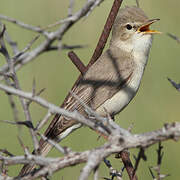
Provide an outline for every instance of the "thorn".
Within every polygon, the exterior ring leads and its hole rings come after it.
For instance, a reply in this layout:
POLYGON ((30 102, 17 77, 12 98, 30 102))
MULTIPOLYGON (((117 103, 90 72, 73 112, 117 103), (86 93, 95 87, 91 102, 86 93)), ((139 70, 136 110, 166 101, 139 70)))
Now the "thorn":
POLYGON ((180 38, 170 33, 167 33, 168 36, 175 40, 179 43, 180 43, 180 38))
POLYGON ((154 173, 153 173, 151 168, 153 167, 149 167, 149 170, 151 175, 154 180, 155 178, 155 177, 154 173))
POLYGON ((38 96, 43 93, 46 89, 47 88, 43 88, 35 95, 38 96))
POLYGON ((6 30, 6 27, 3 23, 2 27, 2 31, 0 33, 0 38, 2 38, 3 37, 6 30))
POLYGON ((168 80, 172 85, 174 87, 179 91, 180 91, 180 84, 177 84, 176 82, 169 78, 167 78, 168 80))
POLYGON ((32 89, 32 96, 34 97, 36 93, 36 81, 34 76, 33 80, 32 89))

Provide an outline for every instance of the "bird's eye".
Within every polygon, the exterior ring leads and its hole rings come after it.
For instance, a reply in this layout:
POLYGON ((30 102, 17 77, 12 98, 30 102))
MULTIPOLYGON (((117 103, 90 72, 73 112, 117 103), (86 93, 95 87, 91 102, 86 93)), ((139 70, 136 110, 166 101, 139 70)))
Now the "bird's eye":
POLYGON ((132 29, 132 26, 129 24, 127 24, 126 27, 129 31, 130 30, 132 29))

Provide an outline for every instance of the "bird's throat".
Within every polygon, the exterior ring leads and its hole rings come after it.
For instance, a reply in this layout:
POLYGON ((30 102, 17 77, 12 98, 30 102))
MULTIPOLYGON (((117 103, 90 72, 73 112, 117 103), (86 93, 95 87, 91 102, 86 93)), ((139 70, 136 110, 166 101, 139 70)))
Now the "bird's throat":
POLYGON ((144 35, 135 33, 131 38, 125 41, 123 41, 119 39, 113 42, 112 41, 112 46, 119 48, 121 51, 121 52, 125 51, 124 52, 131 54, 131 56, 133 56, 136 63, 141 63, 146 64, 149 54, 152 42, 152 35, 148 34, 144 35))

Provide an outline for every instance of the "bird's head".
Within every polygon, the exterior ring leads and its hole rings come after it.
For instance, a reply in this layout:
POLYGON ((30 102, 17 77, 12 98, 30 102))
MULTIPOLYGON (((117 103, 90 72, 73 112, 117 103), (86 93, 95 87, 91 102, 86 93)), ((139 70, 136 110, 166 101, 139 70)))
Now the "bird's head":
POLYGON ((146 49, 151 46, 152 39, 152 35, 155 34, 160 33, 159 31, 153 30, 150 29, 150 25, 159 20, 160 19, 150 19, 147 17, 142 9, 135 7, 127 7, 125 8, 120 10, 120 11, 117 17, 113 26, 111 44, 112 44, 124 50, 131 51, 135 49, 140 50, 144 48, 146 49))

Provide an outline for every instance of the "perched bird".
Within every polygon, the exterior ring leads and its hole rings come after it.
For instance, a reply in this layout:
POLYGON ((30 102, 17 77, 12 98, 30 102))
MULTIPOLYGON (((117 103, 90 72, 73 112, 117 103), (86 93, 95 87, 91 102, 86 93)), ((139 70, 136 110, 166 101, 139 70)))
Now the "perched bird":
MULTIPOLYGON (((149 26, 160 19, 148 19, 142 9, 135 7, 127 7, 120 10, 113 26, 112 32, 112 36, 109 47, 105 53, 101 55, 99 59, 91 66, 72 90, 72 92, 78 96, 82 101, 88 105, 100 115, 102 116, 106 116, 108 112, 112 117, 124 109, 129 103, 135 95, 138 90, 147 62, 152 42, 152 35, 160 32, 154 30, 150 30, 149 26)), ((61 115, 57 115, 52 121, 45 133, 46 137, 54 140, 58 137, 73 129, 79 127, 76 120, 67 118, 61 115)), ((77 110, 85 116, 88 116, 81 104, 72 96, 68 96, 62 107, 70 111, 77 110)), ((39 153, 42 155, 46 155, 51 148, 51 145, 41 139, 39 153)), ((28 173, 27 168, 23 169, 21 175, 25 172, 28 173)))

